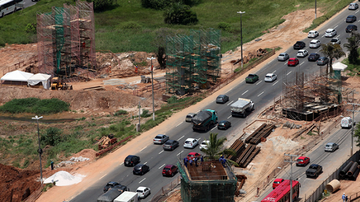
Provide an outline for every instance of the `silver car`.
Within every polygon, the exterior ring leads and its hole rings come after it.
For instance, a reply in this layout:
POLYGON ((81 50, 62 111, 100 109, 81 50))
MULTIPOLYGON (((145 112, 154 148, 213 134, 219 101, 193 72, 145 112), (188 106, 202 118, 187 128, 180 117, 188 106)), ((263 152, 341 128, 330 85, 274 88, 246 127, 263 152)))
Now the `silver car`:
POLYGON ((310 32, 309 30, 308 37, 309 38, 315 38, 320 35, 319 34, 316 30, 311 30, 310 32))
POLYGON ((289 55, 286 53, 280 53, 278 57, 278 61, 285 61, 289 59, 289 55))
POLYGON ((335 143, 327 143, 325 146, 325 151, 328 151, 332 152, 336 150, 337 149, 339 149, 339 145, 335 143))
POLYGON ((316 48, 320 47, 321 44, 319 40, 313 39, 315 40, 311 40, 309 46, 311 48, 316 48))
POLYGON ((359 8, 357 7, 359 7, 357 3, 350 3, 349 7, 347 8, 350 10, 355 10, 359 8))
POLYGON ((320 57, 317 61, 317 65, 321 66, 327 64, 329 61, 330 60, 326 57, 320 57))
POLYGON ((325 37, 329 37, 330 38, 335 36, 336 34, 337 36, 337 31, 334 29, 330 29, 332 28, 328 29, 325 31, 325 37))
POLYGON ((334 44, 341 44, 341 40, 338 38, 333 38, 332 40, 331 38, 331 43, 334 44))
POLYGON ((168 140, 169 140, 169 137, 165 135, 161 134, 157 135, 153 140, 153 143, 156 144, 162 144, 168 140))

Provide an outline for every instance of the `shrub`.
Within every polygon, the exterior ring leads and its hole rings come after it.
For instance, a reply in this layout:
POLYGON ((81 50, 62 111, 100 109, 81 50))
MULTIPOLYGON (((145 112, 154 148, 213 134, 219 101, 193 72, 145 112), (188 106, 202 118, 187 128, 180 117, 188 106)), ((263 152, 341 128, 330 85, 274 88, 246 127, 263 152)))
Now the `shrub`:
POLYGON ((23 99, 14 99, 4 104, 4 105, 0 107, 0 111, 4 112, 13 113, 26 113, 43 114, 47 114, 58 113, 64 111, 68 111, 69 109, 69 104, 61 100, 55 98, 51 99, 45 99, 41 100, 37 98, 27 98, 23 99))
POLYGON ((179 24, 184 25, 193 24, 197 24, 198 21, 196 13, 190 10, 190 6, 181 4, 179 3, 173 3, 171 7, 164 12, 164 22, 168 24, 179 24))
POLYGON ((225 22, 222 22, 218 23, 218 28, 224 31, 230 32, 232 29, 231 25, 225 22))
POLYGON ((28 23, 25 28, 25 32, 35 34, 37 33, 36 28, 37 24, 36 26, 36 23, 28 23))
POLYGON ((47 145, 54 146, 61 142, 61 137, 62 131, 58 128, 51 127, 46 130, 46 133, 41 135, 41 141, 42 145, 47 145))
POLYGON ((150 113, 149 115, 149 110, 144 109, 141 115, 142 118, 150 117, 151 115, 150 113))
POLYGON ((136 22, 132 21, 128 21, 128 22, 123 23, 121 27, 124 29, 140 29, 143 27, 136 22))

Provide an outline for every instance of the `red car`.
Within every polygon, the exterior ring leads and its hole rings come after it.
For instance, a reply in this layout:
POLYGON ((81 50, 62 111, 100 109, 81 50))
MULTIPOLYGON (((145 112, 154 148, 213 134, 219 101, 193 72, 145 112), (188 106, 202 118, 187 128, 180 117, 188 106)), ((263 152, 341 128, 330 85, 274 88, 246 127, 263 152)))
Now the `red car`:
POLYGON ((174 176, 178 171, 178 170, 177 166, 169 164, 170 165, 166 165, 163 169, 162 174, 164 176, 174 176))
POLYGON ((201 154, 200 154, 196 152, 191 152, 187 155, 187 159, 190 160, 191 158, 193 161, 196 156, 200 161, 201 154))
POLYGON ((296 166, 305 166, 310 163, 310 158, 304 156, 300 156, 297 160, 296 166))
POLYGON ((280 178, 276 178, 274 181, 272 186, 274 190, 282 181, 283 183, 284 179, 280 178))
POLYGON ((299 64, 299 60, 296 58, 289 58, 288 62, 288 66, 297 66, 295 65, 299 64))

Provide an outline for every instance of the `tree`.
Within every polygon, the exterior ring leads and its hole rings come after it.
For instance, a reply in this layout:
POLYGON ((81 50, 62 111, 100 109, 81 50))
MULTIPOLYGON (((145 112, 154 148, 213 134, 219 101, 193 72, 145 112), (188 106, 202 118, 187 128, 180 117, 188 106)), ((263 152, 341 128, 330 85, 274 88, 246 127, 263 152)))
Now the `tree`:
POLYGON ((348 42, 349 43, 345 43, 344 45, 350 53, 349 52, 349 57, 348 57, 350 65, 351 64, 357 64, 358 59, 359 55, 358 51, 356 50, 359 48, 360 42, 360 34, 358 33, 352 32, 351 37, 347 38, 348 42))
POLYGON ((356 129, 354 135, 355 138, 356 136, 356 140, 355 140, 357 144, 355 145, 359 147, 360 147, 360 124, 355 125, 357 126, 352 126, 357 128, 354 129, 356 129))
POLYGON ((170 8, 167 9, 164 13, 164 22, 168 24, 178 24, 185 25, 192 24, 196 24, 198 21, 196 13, 190 10, 190 6, 179 3, 173 3, 170 8))
POLYGON ((333 71, 332 66, 332 62, 334 58, 338 59, 346 55, 339 44, 332 44, 331 42, 327 44, 321 44, 321 48, 320 52, 324 54, 325 56, 329 58, 329 65, 327 69, 326 68, 327 73, 326 71, 327 75, 330 71, 331 74, 333 71), (331 69, 328 69, 329 68, 331 69))
MULTIPOLYGON (((217 136, 219 134, 215 133, 210 133, 209 142, 207 145, 207 149, 202 149, 201 151, 205 153, 206 155, 205 157, 211 160, 214 160, 219 159, 220 156, 225 154, 228 155, 236 155, 236 152, 232 149, 224 149, 224 142, 227 140, 226 137, 223 137, 218 139, 217 136)), ((230 163, 237 165, 237 163, 231 160, 227 159, 230 163)))
POLYGON ((166 38, 168 37, 172 37, 178 34, 178 30, 174 29, 164 28, 160 28, 155 31, 155 37, 153 41, 151 42, 153 46, 157 48, 157 50, 154 50, 156 54, 157 60, 159 64, 161 69, 165 69, 166 67, 166 38))

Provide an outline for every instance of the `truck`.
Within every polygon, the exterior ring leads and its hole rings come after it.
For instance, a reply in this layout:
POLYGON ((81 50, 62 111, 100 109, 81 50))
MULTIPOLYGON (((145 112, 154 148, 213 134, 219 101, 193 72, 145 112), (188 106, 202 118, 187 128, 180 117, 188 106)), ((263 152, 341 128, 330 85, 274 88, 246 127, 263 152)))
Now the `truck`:
POLYGON ((351 117, 344 117, 341 121, 341 126, 343 129, 346 128, 351 128, 353 124, 353 119, 352 121, 351 117))
POLYGON ((239 116, 246 117, 246 112, 250 112, 250 111, 254 110, 254 103, 249 99, 242 98, 238 98, 238 100, 232 104, 230 105, 231 109, 231 115, 234 116, 239 116))
POLYGON ((206 131, 210 130, 212 126, 213 126, 217 123, 218 119, 217 112, 214 110, 208 109, 204 109, 206 110, 201 110, 196 116, 192 118, 193 127, 193 131, 201 130, 202 131, 206 131))
POLYGON ((114 198, 114 202, 136 202, 140 201, 138 199, 138 194, 135 192, 126 191, 124 192, 119 196, 115 199, 114 198))

